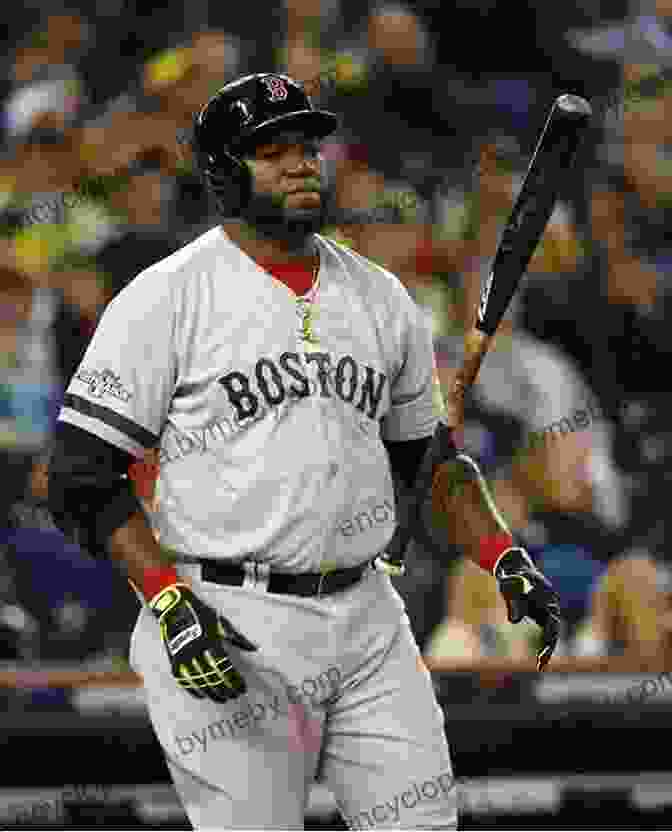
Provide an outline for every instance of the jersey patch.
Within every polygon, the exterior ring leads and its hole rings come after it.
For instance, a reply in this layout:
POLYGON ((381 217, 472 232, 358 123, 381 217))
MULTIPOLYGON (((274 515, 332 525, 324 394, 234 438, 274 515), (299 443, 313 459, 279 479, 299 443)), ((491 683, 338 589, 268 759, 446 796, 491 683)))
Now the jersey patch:
POLYGON ((96 398, 101 398, 108 396, 115 398, 123 402, 128 402, 132 397, 132 393, 123 386, 119 376, 109 369, 100 370, 88 370, 84 367, 80 367, 75 374, 75 378, 85 384, 90 395, 96 398))

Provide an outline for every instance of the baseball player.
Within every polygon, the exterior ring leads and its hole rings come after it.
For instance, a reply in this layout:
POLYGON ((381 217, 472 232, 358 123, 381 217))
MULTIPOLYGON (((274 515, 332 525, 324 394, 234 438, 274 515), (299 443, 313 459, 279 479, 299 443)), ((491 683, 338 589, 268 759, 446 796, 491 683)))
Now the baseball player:
MULTIPOLYGON (((64 396, 50 476, 51 510, 64 532, 122 563, 143 605, 131 639, 130 662, 144 680, 150 718, 186 812, 194 828, 302 828, 310 784, 317 779, 329 786, 350 828, 456 829, 457 799, 442 713, 384 556, 397 524, 393 474, 410 488, 428 448, 441 455, 445 438, 432 404, 434 368, 431 331, 398 278, 321 234, 328 203, 319 142, 338 127, 335 115, 315 108, 301 85, 281 74, 254 74, 226 85, 195 118, 193 144, 198 164, 220 207, 223 222, 140 274, 111 301, 64 396), (152 447, 159 449, 160 472, 154 514, 144 511, 125 476, 130 465, 152 447)), ((514 616, 533 615, 548 631, 542 665, 552 654, 556 596, 524 552, 509 540, 489 543, 486 568, 496 567, 514 616)))

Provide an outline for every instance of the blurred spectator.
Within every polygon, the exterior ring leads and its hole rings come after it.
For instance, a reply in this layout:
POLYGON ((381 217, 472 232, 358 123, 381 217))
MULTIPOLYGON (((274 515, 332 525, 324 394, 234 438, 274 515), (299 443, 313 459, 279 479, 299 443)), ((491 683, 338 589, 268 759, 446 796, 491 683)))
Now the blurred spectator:
POLYGON ((111 663, 124 660, 127 646, 127 639, 137 613, 137 607, 123 575, 112 563, 106 560, 94 559, 79 547, 66 540, 53 521, 47 507, 49 448, 34 461, 25 494, 10 507, 8 528, 3 547, 4 560, 13 577, 17 598, 25 609, 36 630, 33 659, 43 661, 85 662, 98 664, 104 660, 111 663))
POLYGON ((75 308, 79 307, 83 317, 95 320, 104 298, 96 274, 84 268, 64 268, 69 255, 79 243, 78 236, 80 229, 72 213, 81 212, 82 200, 78 192, 78 184, 90 176, 84 131, 64 117, 63 98, 47 96, 44 100, 37 98, 32 103, 29 117, 13 137, 0 163, 0 205, 14 217, 13 258, 18 258, 24 278, 30 282, 62 291, 65 297, 75 308))
POLYGON ((664 70, 657 66, 627 65, 625 75, 627 100, 623 108, 622 157, 625 175, 636 189, 641 201, 649 210, 664 214, 668 221, 672 207, 672 159, 669 154, 672 141, 672 65, 664 70))
POLYGON ((78 149, 76 126, 85 113, 88 103, 86 83, 79 67, 79 61, 90 45, 91 29, 79 14, 44 14, 44 20, 11 53, 11 66, 7 69, 11 80, 2 108, 2 130, 5 158, 0 166, 0 191, 6 192, 0 197, 3 203, 10 194, 25 201, 31 193, 44 194, 62 187, 81 169, 82 160, 78 149))
MULTIPOLYGON (((206 15, 200 15, 198 20, 188 30, 192 32, 206 23, 209 28, 225 32, 239 44, 239 60, 238 73, 243 74, 265 71, 275 71, 280 68, 279 53, 287 38, 290 2, 277 2, 269 3, 265 0, 248 0, 248 2, 233 9, 229 4, 209 1, 206 15)), ((312 0, 311 6, 318 6, 318 17, 323 7, 325 15, 334 0, 312 0)), ((185 7, 189 14, 189 4, 185 7)), ((232 79, 226 78, 224 83, 232 79)))
MULTIPOLYGON (((4 595, 0 598, 0 661, 9 663, 33 661, 39 657, 38 626, 34 619, 22 605, 4 595)), ((11 581, 11 572, 1 551, 0 552, 0 569, 3 573, 2 578, 3 583, 11 581)))
MULTIPOLYGON (((570 91, 592 98, 604 93, 608 87, 613 68, 596 63, 592 57, 583 55, 571 47, 565 37, 566 31, 592 25, 604 19, 619 20, 625 17, 629 0, 612 0, 608 3, 587 2, 550 4, 540 0, 514 5, 504 0, 459 1, 451 4, 442 4, 429 0, 419 0, 414 6, 423 14, 436 38, 439 64, 451 64, 461 75, 481 79, 489 86, 498 81, 503 87, 512 86, 520 97, 517 104, 525 103, 524 96, 528 96, 529 114, 528 124, 542 118, 554 96, 570 91)), ((526 130, 526 124, 512 113, 501 125, 508 130, 519 128, 526 130)))
POLYGON ((11 558, 7 557, 7 540, 10 530, 6 527, 9 520, 9 513, 7 510, 0 536, 0 662, 32 661, 38 657, 40 651, 38 623, 21 602, 17 591, 15 570, 11 558))
POLYGON ((435 62, 428 31, 417 15, 410 7, 400 4, 384 4, 374 9, 368 18, 368 42, 371 49, 378 54, 381 60, 389 66, 406 67, 412 70, 417 70, 425 64, 435 62))
MULTIPOLYGON (((76 248, 80 261, 84 258, 103 285, 107 300, 114 296, 141 271, 172 253, 179 247, 181 230, 176 220, 177 179, 173 163, 168 161, 160 139, 141 130, 133 114, 118 114, 107 127, 87 128, 86 146, 92 181, 97 191, 95 198, 79 204, 80 216, 75 211, 71 221, 80 225, 76 248)), ((87 188, 86 178, 79 187, 87 188)))
POLYGON ((94 111, 99 114, 116 97, 137 85, 139 68, 153 55, 185 39, 197 27, 205 22, 202 18, 192 27, 188 26, 186 18, 192 5, 181 2, 149 3, 144 0, 105 0, 95 4, 87 4, 86 11, 88 19, 95 32, 95 48, 88 51, 82 62, 82 71, 89 81, 90 93, 94 111))
MULTIPOLYGON (((83 350, 95 324, 99 312, 107 299, 98 273, 77 263, 68 264, 75 244, 67 225, 49 222, 32 222, 30 212, 43 203, 34 201, 28 210, 21 208, 6 209, 0 216, 0 222, 4 227, 5 236, 2 242, 0 260, 7 280, 11 278, 14 304, 18 302, 18 293, 23 293, 24 299, 38 290, 53 306, 52 317, 45 330, 54 342, 57 384, 62 389, 81 358, 83 350)), ((59 195, 57 205, 63 207, 62 199, 59 195)))
MULTIPOLYGON (((437 221, 444 235, 463 238, 467 242, 472 259, 464 265, 480 273, 481 263, 491 263, 504 225, 509 216, 514 199, 521 187, 529 160, 521 151, 520 143, 512 135, 498 131, 491 131, 476 141, 468 159, 475 159, 471 181, 457 182, 439 190, 437 221)), ((562 273, 575 271, 580 253, 580 244, 570 205, 567 200, 568 194, 563 192, 534 254, 527 272, 562 273)), ((475 309, 480 289, 480 281, 466 276, 464 301, 471 309, 475 309)))
POLYGON ((83 134, 79 129, 60 123, 62 114, 53 109, 54 102, 48 99, 37 103, 24 132, 17 133, 0 160, 0 198, 3 206, 20 205, 39 221, 56 223, 63 222, 62 204, 54 198, 56 193, 72 191, 74 183, 87 173, 86 153, 82 144, 83 134))
POLYGON ((74 74, 66 70, 58 73, 59 77, 53 77, 56 73, 52 69, 40 75, 46 76, 35 80, 31 83, 18 87, 12 92, 6 101, 3 114, 3 123, 6 137, 12 145, 30 135, 31 131, 41 130, 42 135, 48 135, 47 131, 51 129, 55 137, 76 121, 83 105, 81 82, 74 74))
POLYGON ((645 539, 660 519, 666 519, 662 498, 666 485, 671 449, 667 434, 672 402, 667 385, 659 374, 648 370, 662 366, 672 350, 668 319, 671 300, 669 273, 663 264, 650 260, 644 240, 650 232, 633 217, 632 205, 641 216, 641 205, 626 178, 617 172, 606 178, 598 173, 588 190, 591 228, 590 253, 575 274, 567 274, 562 281, 530 282, 523 293, 524 321, 528 331, 566 351, 586 375, 607 416, 615 425, 614 447, 617 463, 627 475, 631 493, 631 518, 623 545, 633 545, 635 540, 645 539))
POLYGON ((371 166, 387 176, 406 180, 426 197, 436 176, 433 166, 460 166, 465 137, 474 132, 474 124, 485 115, 486 107, 491 100, 485 87, 458 77, 450 66, 437 66, 433 41, 425 22, 409 5, 394 3, 372 7, 363 22, 352 31, 326 27, 317 40, 307 41, 307 51, 299 49, 303 62, 299 75, 304 81, 314 77, 317 59, 322 57, 318 88, 324 104, 343 115, 343 134, 345 141, 366 146, 371 166))
POLYGON ((6 528, 8 506, 23 492, 34 455, 39 453, 48 442, 59 393, 55 349, 52 327, 56 315, 57 303, 53 293, 45 286, 32 281, 18 258, 12 227, 4 215, 0 220, 0 290, 2 294, 0 325, 0 450, 5 475, 0 493, 0 528, 6 528))
POLYGON ((196 32, 187 44, 153 55, 143 67, 142 92, 153 100, 156 110, 172 119, 177 127, 189 127, 193 116, 219 88, 239 75, 241 46, 237 40, 223 31, 209 30, 196 32))
MULTIPOLYGON (((591 56, 596 65, 608 61, 619 68, 619 84, 612 89, 609 108, 598 108, 598 113, 604 112, 604 141, 598 151, 600 160, 619 169, 640 203, 635 224, 627 222, 634 216, 626 217, 629 234, 642 221, 649 232, 654 225, 661 229, 669 226, 669 211, 672 204, 669 147, 672 136, 672 82, 672 4, 667 0, 636 0, 632 5, 632 17, 622 24, 599 27, 592 30, 571 32, 568 36, 578 51, 591 56)), ((657 234, 657 243, 664 243, 664 234, 657 234)))
POLYGON ((241 74, 242 44, 238 39, 224 31, 203 28, 187 37, 183 36, 170 46, 152 49, 149 55, 137 57, 134 79, 107 102, 100 116, 89 121, 89 127, 104 127, 106 134, 115 123, 115 116, 120 117, 118 124, 129 129, 124 140, 129 145, 140 138, 139 130, 148 144, 161 144, 166 152, 175 155, 175 130, 190 128, 193 116, 221 86, 241 74))
POLYGON ((650 0, 646 2, 637 0, 632 4, 635 11, 634 18, 626 21, 599 26, 586 30, 571 30, 566 33, 567 40, 579 51, 589 55, 593 58, 642 65, 661 64, 669 66, 672 62, 672 5, 669 0, 650 0))
POLYGON ((21 84, 33 81, 38 73, 46 72, 58 74, 61 68, 70 67, 71 73, 87 48, 87 44, 92 34, 91 28, 83 17, 78 14, 66 13, 46 13, 41 23, 34 28, 16 50, 13 61, 12 77, 14 81, 21 84))
POLYGON ((577 634, 574 650, 579 655, 607 656, 612 655, 631 655, 638 659, 652 659, 662 667, 668 657, 671 645, 672 623, 672 574, 669 567, 656 559, 646 548, 636 548, 627 551, 610 563, 595 587, 587 617, 577 634))
POLYGON ((121 187, 110 194, 108 204, 110 220, 106 233, 95 253, 96 266, 106 275, 111 294, 116 294, 131 280, 144 269, 173 253, 180 243, 171 232, 170 221, 176 186, 174 178, 168 175, 150 158, 141 158, 122 173, 116 175, 126 180, 121 187))
POLYGON ((325 148, 334 182, 333 219, 344 236, 356 250, 393 272, 405 282, 412 281, 417 268, 417 253, 430 231, 429 205, 409 183, 399 178, 395 180, 369 165, 367 149, 362 146, 331 143, 325 148))

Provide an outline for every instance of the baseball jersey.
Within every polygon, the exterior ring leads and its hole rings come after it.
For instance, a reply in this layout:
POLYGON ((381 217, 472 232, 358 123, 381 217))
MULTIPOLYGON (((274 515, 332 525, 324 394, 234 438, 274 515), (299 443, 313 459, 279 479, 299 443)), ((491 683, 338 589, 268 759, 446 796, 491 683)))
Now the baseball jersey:
POLYGON ((395 276, 355 252, 320 235, 314 235, 321 261, 312 306, 312 328, 301 324, 307 303, 252 260, 218 226, 139 274, 110 302, 68 387, 59 417, 140 458, 148 448, 159 447, 160 470, 151 522, 161 546, 185 555, 237 562, 250 556, 282 571, 299 572, 352 566, 385 549, 396 528, 393 480, 383 439, 398 441, 422 438, 434 433, 438 417, 432 394, 435 370, 430 322, 395 276))

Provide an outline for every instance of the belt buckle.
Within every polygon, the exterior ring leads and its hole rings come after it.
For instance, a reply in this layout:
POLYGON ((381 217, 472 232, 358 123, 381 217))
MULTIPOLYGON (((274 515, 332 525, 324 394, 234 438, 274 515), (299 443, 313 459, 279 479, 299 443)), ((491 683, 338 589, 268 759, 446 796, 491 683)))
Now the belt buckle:
POLYGON ((323 588, 323 584, 327 576, 337 570, 337 563, 334 561, 323 561, 320 565, 320 575, 316 592, 316 598, 321 599, 323 588))
POLYGON ((316 595, 316 599, 320 599, 322 595, 322 587, 324 580, 329 572, 321 572, 319 580, 316 595))
POLYGON ((265 592, 268 590, 271 568, 268 563, 251 560, 247 560, 242 563, 245 572, 244 581, 241 587, 265 592))

